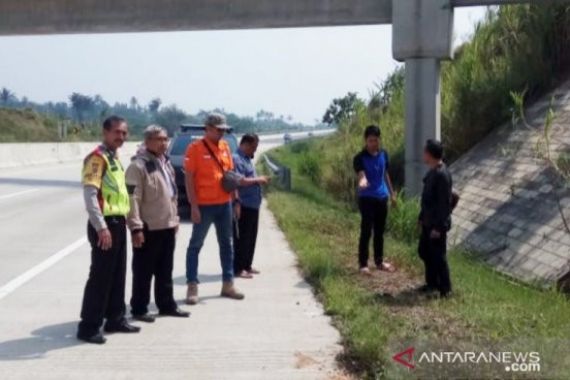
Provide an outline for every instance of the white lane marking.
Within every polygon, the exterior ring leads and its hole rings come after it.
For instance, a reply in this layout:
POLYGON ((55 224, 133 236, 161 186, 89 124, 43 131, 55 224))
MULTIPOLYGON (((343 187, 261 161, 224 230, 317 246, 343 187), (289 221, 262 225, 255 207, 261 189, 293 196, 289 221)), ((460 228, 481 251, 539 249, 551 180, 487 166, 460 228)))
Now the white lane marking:
POLYGON ((30 193, 37 192, 40 190, 38 189, 29 189, 31 190, 27 190, 0 196, 0 200, 8 199, 11 198, 30 193))
POLYGON ((61 250, 19 276, 15 278, 0 288, 0 300, 2 299, 32 279, 58 262, 84 245, 87 241, 87 237, 83 237, 61 250))

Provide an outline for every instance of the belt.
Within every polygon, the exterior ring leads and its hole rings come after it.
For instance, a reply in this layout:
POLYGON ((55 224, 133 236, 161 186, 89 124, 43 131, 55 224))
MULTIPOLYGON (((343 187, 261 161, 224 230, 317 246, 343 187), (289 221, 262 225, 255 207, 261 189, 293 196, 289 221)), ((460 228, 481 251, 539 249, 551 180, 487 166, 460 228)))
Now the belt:
POLYGON ((106 222, 108 222, 120 224, 125 224, 126 222, 126 217, 124 216, 105 216, 104 218, 106 222))

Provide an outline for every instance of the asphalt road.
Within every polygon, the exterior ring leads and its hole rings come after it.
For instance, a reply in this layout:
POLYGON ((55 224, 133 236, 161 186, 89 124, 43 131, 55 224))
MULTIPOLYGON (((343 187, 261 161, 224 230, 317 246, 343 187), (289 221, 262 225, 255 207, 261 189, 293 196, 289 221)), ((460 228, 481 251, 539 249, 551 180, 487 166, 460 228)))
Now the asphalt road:
MULTIPOLYGON (((253 280, 237 280, 237 285, 246 293, 246 300, 239 302, 219 298, 220 268, 215 237, 212 230, 201 254, 200 270, 202 302, 196 306, 183 308, 192 312, 192 316, 186 320, 162 318, 152 325, 143 325, 142 333, 135 335, 112 335, 105 346, 94 346, 81 343, 74 338, 82 294, 89 267, 89 248, 85 238, 86 222, 80 183, 80 162, 65 164, 0 170, 0 378, 5 379, 254 379, 321 379, 338 378, 334 358, 340 351, 339 336, 313 296, 310 288, 297 273, 295 258, 269 211, 263 206, 256 265, 263 273, 253 280)), ((186 247, 191 233, 191 224, 184 224, 179 232, 174 271, 176 300, 182 301, 185 293, 184 267, 186 247)), ((263 150, 281 142, 262 143, 263 150)), ((127 283, 127 302, 130 296, 130 274, 127 283)))

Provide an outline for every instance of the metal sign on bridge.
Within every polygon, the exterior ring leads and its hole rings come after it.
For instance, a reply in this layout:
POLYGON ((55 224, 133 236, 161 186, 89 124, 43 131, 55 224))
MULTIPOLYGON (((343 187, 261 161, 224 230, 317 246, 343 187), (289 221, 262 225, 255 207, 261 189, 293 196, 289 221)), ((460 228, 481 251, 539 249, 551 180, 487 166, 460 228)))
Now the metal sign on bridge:
POLYGON ((496 5, 519 3, 546 4, 568 0, 336 0, 167 0, 0 0, 0 35, 26 35, 80 33, 101 33, 190 30, 273 28, 323 26, 393 24, 393 55, 395 59, 406 63, 406 130, 405 152, 406 166, 406 186, 409 193, 418 194, 421 188, 421 179, 425 169, 421 162, 422 146, 428 138, 440 138, 440 60, 452 59, 453 8, 461 6, 496 5))

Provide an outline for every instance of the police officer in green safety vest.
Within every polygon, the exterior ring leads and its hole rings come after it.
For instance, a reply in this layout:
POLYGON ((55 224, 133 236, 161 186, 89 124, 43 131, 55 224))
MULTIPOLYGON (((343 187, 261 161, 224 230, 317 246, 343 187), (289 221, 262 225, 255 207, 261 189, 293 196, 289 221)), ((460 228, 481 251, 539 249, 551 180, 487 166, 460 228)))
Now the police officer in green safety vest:
POLYGON ((85 288, 81 313, 81 321, 78 328, 77 338, 88 343, 103 344, 106 340, 100 331, 105 319, 104 332, 137 333, 141 328, 129 324, 125 317, 125 301, 126 253, 126 216, 130 209, 129 195, 127 190, 124 170, 117 156, 117 151, 124 143, 128 134, 127 120, 117 116, 111 116, 103 122, 103 143, 85 158, 82 174, 82 180, 85 204, 89 217, 87 231, 91 249, 91 265, 88 279, 85 288))

